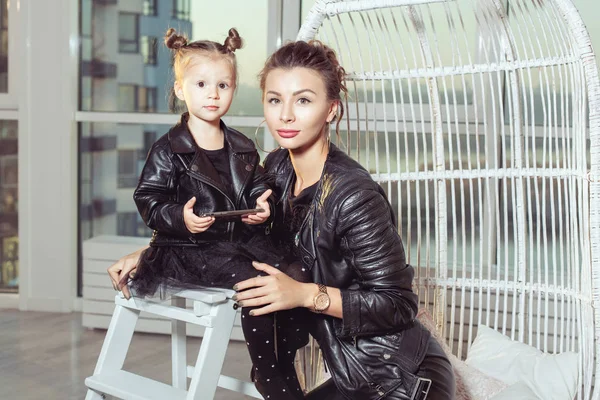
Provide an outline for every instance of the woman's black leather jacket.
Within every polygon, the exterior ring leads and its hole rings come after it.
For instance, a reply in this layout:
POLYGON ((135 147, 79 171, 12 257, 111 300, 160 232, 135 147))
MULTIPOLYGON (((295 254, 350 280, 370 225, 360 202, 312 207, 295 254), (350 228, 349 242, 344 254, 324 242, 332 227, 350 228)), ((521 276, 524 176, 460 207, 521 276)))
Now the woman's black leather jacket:
MULTIPOLYGON (((314 324, 311 332, 320 345, 327 366, 339 390, 349 399, 381 399, 394 392, 389 398, 416 398, 422 382, 414 374, 426 354, 429 332, 415 321, 419 299, 412 290, 413 268, 406 264, 403 245, 398 233, 393 212, 384 192, 364 168, 332 144, 311 206, 300 230, 298 244, 303 264, 311 269, 314 282, 341 289, 343 318, 339 319, 314 313, 314 324)), ((274 237, 284 237, 281 232, 286 208, 284 204, 292 187, 294 173, 287 150, 281 149, 269 155, 264 163, 267 173, 275 179, 275 189, 278 200, 273 227, 274 237)))

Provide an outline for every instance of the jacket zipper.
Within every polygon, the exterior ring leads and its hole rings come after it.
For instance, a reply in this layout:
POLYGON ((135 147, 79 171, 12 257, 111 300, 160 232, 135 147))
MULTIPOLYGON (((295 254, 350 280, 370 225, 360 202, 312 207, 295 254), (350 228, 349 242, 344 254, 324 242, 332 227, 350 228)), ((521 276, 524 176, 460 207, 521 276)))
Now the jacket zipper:
MULTIPOLYGON (((240 192, 238 196, 236 204, 239 205, 244 192, 248 184, 250 177, 255 173, 255 169, 252 174, 248 174, 245 180, 242 185, 240 192)), ((240 160, 248 165, 250 164, 248 163, 239 157, 237 155, 237 153, 233 153, 234 157, 238 157, 240 160)), ((254 163, 255 164, 257 164, 256 159, 254 163)), ((248 206, 252 207, 252 204, 248 206)))
MULTIPOLYGON (((190 170, 188 170, 188 173, 193 176, 200 181, 215 189, 223 195, 229 202, 233 207, 235 210, 236 208, 235 204, 233 201, 227 194, 207 180, 201 175, 190 170)), ((234 230, 229 227, 232 223, 228 223, 229 237, 229 241, 233 241, 234 230)))

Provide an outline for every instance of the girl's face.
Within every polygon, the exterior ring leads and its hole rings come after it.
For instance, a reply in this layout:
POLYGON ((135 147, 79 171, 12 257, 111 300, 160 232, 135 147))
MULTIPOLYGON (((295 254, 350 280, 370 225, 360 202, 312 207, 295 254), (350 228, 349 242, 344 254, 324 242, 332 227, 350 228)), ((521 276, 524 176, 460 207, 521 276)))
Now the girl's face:
POLYGON ((297 68, 287 69, 278 68, 270 71, 266 77, 263 98, 264 115, 270 131, 280 146, 291 150, 304 151, 318 144, 323 144, 326 140, 324 132, 326 125, 335 118, 337 107, 337 101, 328 100, 324 81, 319 73, 310 69, 298 67, 297 68))
POLYGON ((174 83, 176 97, 185 102, 191 118, 194 117, 207 122, 218 122, 228 111, 232 101, 235 88, 235 77, 233 67, 225 57, 200 55, 191 57, 189 65, 185 68, 182 78, 174 83))

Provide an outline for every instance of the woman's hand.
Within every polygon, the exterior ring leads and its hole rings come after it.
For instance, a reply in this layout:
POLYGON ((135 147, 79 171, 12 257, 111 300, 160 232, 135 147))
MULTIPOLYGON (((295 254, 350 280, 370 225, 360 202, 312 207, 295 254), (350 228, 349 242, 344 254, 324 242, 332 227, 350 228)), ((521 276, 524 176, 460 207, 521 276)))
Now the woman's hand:
POLYGON ((113 264, 107 270, 115 290, 121 290, 126 299, 130 299, 131 295, 127 285, 129 278, 133 278, 142 252, 149 247, 146 246, 130 254, 123 257, 113 264))
POLYGON ((240 282, 233 287, 238 293, 233 297, 241 307, 254 307, 263 306, 263 307, 250 311, 250 315, 256 316, 270 313, 281 310, 285 310, 300 307, 309 307, 314 296, 316 285, 311 283, 302 283, 295 280, 279 270, 265 263, 253 262, 253 265, 257 270, 265 272, 269 276, 262 276, 250 279, 240 282))
POLYGON ((199 217, 194 213, 193 208, 196 201, 196 197, 192 197, 184 206, 183 213, 184 222, 186 227, 190 233, 200 233, 205 231, 214 223, 215 219, 214 217, 199 217))
POLYGON ((270 217, 270 206, 267 200, 272 193, 272 189, 268 189, 257 199, 256 204, 256 208, 260 208, 264 210, 263 212, 255 214, 246 215, 242 217, 242 222, 247 223, 245 224, 255 225, 263 223, 270 217))

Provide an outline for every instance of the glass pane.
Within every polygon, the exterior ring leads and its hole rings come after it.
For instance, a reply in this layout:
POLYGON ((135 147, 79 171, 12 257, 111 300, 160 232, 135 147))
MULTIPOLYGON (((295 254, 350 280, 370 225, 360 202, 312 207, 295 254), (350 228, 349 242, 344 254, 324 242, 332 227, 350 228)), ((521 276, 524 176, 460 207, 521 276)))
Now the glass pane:
POLYGON ((156 15, 157 6, 156 4, 157 0, 144 0, 143 7, 143 14, 148 16, 152 16, 156 15))
POLYGON ((81 80, 87 79, 92 81, 87 90, 81 92, 80 106, 83 111, 123 112, 131 109, 120 109, 121 103, 131 104, 130 97, 122 101, 119 96, 130 96, 130 93, 119 89, 122 84, 156 89, 154 106, 136 111, 169 113, 169 97, 172 86, 171 54, 164 45, 162 39, 167 28, 174 27, 194 40, 207 39, 222 43, 231 27, 236 27, 245 42, 244 47, 236 52, 239 66, 238 88, 229 115, 243 115, 262 116, 262 111, 257 76, 267 56, 268 1, 257 1, 233 0, 225 2, 217 2, 205 0, 173 0, 102 2, 80 0, 82 9, 80 26, 82 27, 81 80), (157 38, 155 48, 150 38, 157 38), (155 15, 144 15, 151 12, 154 7, 155 15), (210 8, 210 19, 205 13, 210 8))
POLYGON ((18 236, 18 130, 17 121, 0 121, 0 292, 16 292, 18 288, 18 269, 19 265, 18 252, 19 241, 18 236))
MULTIPOLYGON (((118 124, 113 123, 81 123, 79 132, 80 160, 80 171, 79 184, 80 188, 79 221, 82 241, 98 235, 113 235, 151 237, 151 231, 142 220, 132 198, 133 193, 150 148, 155 141, 169 130, 171 126, 161 125, 118 124)), ((247 128, 233 127, 252 139, 256 128, 247 128)), ((258 133, 261 141, 262 131, 258 133)))
POLYGON ((8 29, 9 22, 8 13, 8 0, 0 0, 0 74, 0 93, 8 93, 8 42, 9 44, 8 29))

